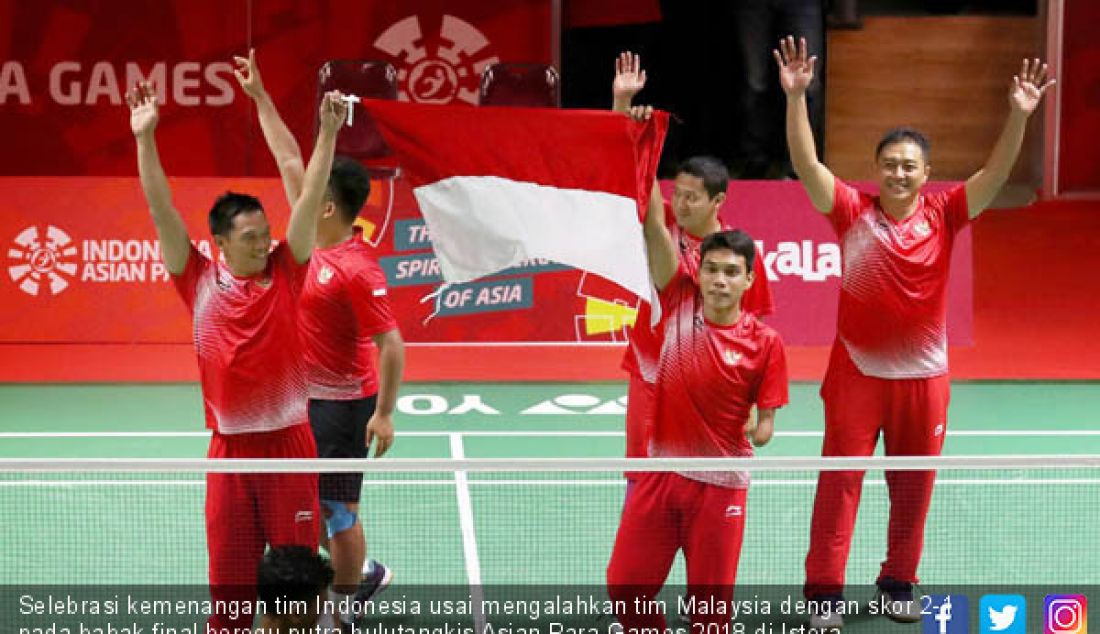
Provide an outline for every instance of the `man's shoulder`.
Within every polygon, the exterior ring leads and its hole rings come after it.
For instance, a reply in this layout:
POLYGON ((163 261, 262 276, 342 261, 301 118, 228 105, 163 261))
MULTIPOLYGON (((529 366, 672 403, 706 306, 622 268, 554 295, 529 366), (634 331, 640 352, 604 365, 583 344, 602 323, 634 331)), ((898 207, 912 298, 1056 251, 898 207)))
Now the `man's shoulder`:
POLYGON ((745 327, 744 331, 748 337, 760 343, 766 344, 775 343, 782 345, 782 339, 778 331, 773 327, 762 321, 755 314, 749 313, 744 316, 745 322, 745 327))
POLYGON ((965 195, 965 184, 961 183, 946 189, 929 193, 921 192, 922 204, 922 208, 928 213, 942 213, 951 202, 953 198, 965 195))

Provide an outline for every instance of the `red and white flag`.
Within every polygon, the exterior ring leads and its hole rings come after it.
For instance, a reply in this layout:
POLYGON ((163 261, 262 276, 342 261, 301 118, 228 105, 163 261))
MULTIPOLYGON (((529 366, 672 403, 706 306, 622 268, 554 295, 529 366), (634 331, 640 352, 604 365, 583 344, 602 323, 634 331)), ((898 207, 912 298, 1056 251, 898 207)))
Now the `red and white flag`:
POLYGON ((654 299, 642 230, 642 221, 668 123, 668 113, 656 112, 651 120, 642 124, 617 113, 598 111, 432 105, 366 99, 362 101, 412 185, 445 280, 449 283, 467 282, 534 259, 547 259, 603 276, 648 301, 654 299))

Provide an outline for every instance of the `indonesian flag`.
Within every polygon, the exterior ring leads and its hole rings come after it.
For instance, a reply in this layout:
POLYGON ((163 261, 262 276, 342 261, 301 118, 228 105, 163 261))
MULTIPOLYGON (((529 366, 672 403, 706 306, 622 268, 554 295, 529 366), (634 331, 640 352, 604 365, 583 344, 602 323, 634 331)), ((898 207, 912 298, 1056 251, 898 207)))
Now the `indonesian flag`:
POLYGON ((642 124, 618 113, 599 111, 429 105, 364 99, 364 104, 410 182, 427 226, 446 283, 467 282, 540 257, 603 276, 653 304, 655 297, 648 269, 642 222, 668 122, 668 113, 656 112, 651 120, 642 124))

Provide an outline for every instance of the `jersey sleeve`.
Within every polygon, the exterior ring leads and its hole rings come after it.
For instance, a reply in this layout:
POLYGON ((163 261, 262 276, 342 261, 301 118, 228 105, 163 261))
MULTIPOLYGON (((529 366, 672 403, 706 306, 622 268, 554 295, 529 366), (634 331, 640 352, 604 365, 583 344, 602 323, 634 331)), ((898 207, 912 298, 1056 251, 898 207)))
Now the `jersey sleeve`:
POLYGON ((374 268, 363 268, 350 278, 345 287, 349 302, 353 309, 360 335, 369 337, 396 329, 398 325, 393 315, 389 301, 387 288, 381 271, 374 268))
POLYGON ((291 288, 295 295, 299 295, 304 287, 304 283, 308 274, 309 260, 303 263, 297 262, 288 241, 284 240, 277 245, 271 254, 273 269, 278 271, 280 275, 286 275, 290 283, 291 288))
POLYGON ((741 298, 741 309, 760 317, 772 314, 774 310, 774 300, 763 260, 757 250, 754 257, 753 269, 754 275, 753 283, 741 298))
POLYGON ((943 194, 943 215, 945 225, 953 236, 971 223, 969 213, 965 183, 957 186, 943 194))
POLYGON ((779 334, 771 330, 768 345, 767 356, 764 366, 763 374, 755 400, 758 408, 769 409, 782 407, 788 403, 788 375, 785 348, 779 334))
POLYGON ((834 176, 834 200, 832 209, 827 216, 838 236, 843 237, 859 215, 863 205, 860 192, 834 176))
POLYGON ((677 270, 667 284, 659 292, 659 299, 662 311, 661 320, 659 330, 684 300, 685 294, 696 292, 696 283, 682 260, 678 264, 677 270))
POLYGON ((184 270, 180 274, 171 276, 175 288, 189 310, 193 310, 199 281, 202 276, 213 264, 211 260, 196 249, 192 243, 184 270))

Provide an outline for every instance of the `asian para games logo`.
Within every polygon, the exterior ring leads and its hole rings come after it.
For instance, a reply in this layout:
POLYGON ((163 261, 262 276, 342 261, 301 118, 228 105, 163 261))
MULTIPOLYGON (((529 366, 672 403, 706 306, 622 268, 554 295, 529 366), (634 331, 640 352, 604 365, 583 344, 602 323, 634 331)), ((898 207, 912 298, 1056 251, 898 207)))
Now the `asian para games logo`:
POLYGON ((488 49, 490 42, 479 30, 469 23, 450 15, 443 15, 439 33, 424 34, 419 16, 413 15, 394 23, 375 40, 374 46, 392 57, 392 61, 398 70, 399 100, 423 103, 444 104, 458 100, 473 104, 478 102, 478 89, 482 72, 488 66, 500 60, 488 49))
POLYGON ((78 266, 74 259, 78 251, 69 235, 55 226, 47 225, 43 233, 37 226, 28 227, 15 238, 14 244, 8 251, 9 266, 8 273, 13 282, 25 293, 36 296, 45 291, 52 295, 57 295, 67 288, 70 280, 76 275, 78 266))

